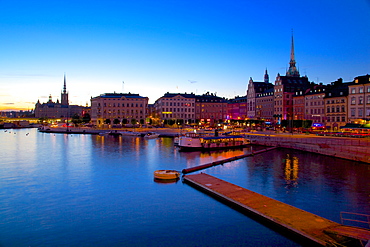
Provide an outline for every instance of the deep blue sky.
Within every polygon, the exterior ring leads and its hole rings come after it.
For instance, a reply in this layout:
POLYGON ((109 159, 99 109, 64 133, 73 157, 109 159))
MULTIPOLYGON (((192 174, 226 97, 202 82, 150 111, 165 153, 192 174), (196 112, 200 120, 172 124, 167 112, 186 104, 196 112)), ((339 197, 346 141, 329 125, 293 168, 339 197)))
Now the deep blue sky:
POLYGON ((91 97, 110 92, 129 92, 147 96, 152 103, 166 92, 203 94, 208 91, 227 98, 245 95, 249 77, 262 82, 265 68, 268 72, 273 83, 278 72, 284 76, 289 62, 292 28, 294 33, 296 59, 301 75, 307 75, 310 81, 329 83, 341 77, 346 81, 351 81, 354 77, 370 73, 370 0, 336 1, 253 1, 144 1, 140 0, 130 1, 8 1, 0 0, 0 109, 33 108, 36 101, 46 102, 49 95, 55 100, 60 97, 65 72, 71 103, 85 105, 91 97))

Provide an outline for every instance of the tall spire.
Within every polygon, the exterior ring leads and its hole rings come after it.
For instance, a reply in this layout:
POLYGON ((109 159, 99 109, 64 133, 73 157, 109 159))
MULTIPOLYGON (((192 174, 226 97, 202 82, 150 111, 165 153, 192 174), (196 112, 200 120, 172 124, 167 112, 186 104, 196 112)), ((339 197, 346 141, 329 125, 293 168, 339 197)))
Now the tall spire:
POLYGON ((267 83, 269 83, 269 77, 268 72, 266 67, 264 78, 264 82, 267 83))
POLYGON ((66 76, 64 73, 64 82, 63 93, 66 94, 66 76))
POLYGON ((64 73, 64 83, 63 90, 61 94, 61 104, 64 105, 69 105, 68 98, 68 93, 66 89, 66 76, 64 73))
POLYGON ((296 64, 294 50, 294 43, 293 30, 292 32, 292 37, 291 50, 290 57, 289 68, 286 73, 286 76, 300 76, 298 69, 296 68, 296 64))

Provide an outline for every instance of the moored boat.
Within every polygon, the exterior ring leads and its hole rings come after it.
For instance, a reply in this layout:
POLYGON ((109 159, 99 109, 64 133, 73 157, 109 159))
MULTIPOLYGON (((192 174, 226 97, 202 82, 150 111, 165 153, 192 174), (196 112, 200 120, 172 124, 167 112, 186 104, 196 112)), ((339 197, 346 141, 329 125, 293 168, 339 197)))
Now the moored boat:
POLYGON ((175 180, 179 178, 180 176, 180 172, 173 170, 158 170, 154 171, 154 177, 155 179, 166 180, 175 180))
POLYGON ((144 138, 151 139, 158 138, 159 136, 159 134, 154 132, 149 132, 145 134, 144 137, 144 138))
POLYGON ((212 135, 205 135, 202 133, 187 133, 186 135, 179 138, 178 148, 182 151, 205 150, 225 149, 234 148, 238 148, 243 147, 251 143, 249 139, 244 136, 240 135, 226 135, 222 136, 212 135))

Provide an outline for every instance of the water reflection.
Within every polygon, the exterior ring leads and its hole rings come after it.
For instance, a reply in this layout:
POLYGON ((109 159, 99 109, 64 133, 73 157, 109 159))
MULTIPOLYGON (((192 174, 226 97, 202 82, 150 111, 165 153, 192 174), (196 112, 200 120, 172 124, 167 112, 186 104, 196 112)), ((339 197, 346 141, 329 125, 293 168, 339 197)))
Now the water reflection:
POLYGON ((298 180, 298 172, 299 168, 298 164, 299 158, 296 156, 292 156, 289 154, 286 155, 288 156, 284 159, 285 163, 285 179, 288 185, 291 185, 296 186, 298 183, 297 178, 298 180))

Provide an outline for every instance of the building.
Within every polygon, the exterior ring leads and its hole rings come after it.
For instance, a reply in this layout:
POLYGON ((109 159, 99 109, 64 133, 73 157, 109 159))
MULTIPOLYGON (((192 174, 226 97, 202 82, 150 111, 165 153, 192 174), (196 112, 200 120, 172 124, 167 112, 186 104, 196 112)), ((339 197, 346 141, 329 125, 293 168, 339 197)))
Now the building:
POLYGON ((83 114, 87 109, 87 107, 80 106, 76 105, 69 105, 68 94, 66 87, 66 77, 64 74, 64 84, 63 89, 61 93, 61 99, 60 103, 58 98, 56 102, 53 102, 52 97, 50 94, 49 99, 46 103, 41 104, 39 100, 37 102, 35 106, 35 117, 38 118, 58 118, 67 119, 72 117, 76 115, 81 117, 83 114))
POLYGON ((117 93, 105 93, 91 99, 91 118, 92 124, 99 126, 103 124, 144 124, 148 115, 148 97, 143 97, 138 94, 134 94, 128 93, 129 94, 117 93))
POLYGON ((296 65, 294 50, 294 40, 292 35, 291 52, 290 57, 289 68, 286 73, 286 76, 282 76, 278 74, 275 80, 274 91, 274 115, 275 121, 279 124, 282 119, 288 120, 292 120, 294 111, 293 106, 293 97, 297 91, 304 91, 310 87, 310 84, 306 76, 301 77, 296 65))
POLYGON ((349 86, 352 82, 343 83, 342 77, 336 81, 331 83, 328 89, 325 94, 324 100, 325 106, 326 122, 326 126, 330 129, 334 131, 339 131, 340 127, 345 126, 348 121, 348 96, 349 86))
POLYGON ((247 117, 247 98, 246 96, 240 97, 238 96, 228 101, 227 118, 227 120, 245 120, 247 117))
POLYGON ((370 120, 370 75, 366 74, 368 75, 355 77, 353 83, 349 85, 348 106, 349 112, 348 121, 353 123, 364 124, 368 123, 370 120))
POLYGON ((195 122, 195 104, 196 98, 195 94, 191 93, 190 94, 184 93, 185 94, 177 93, 170 93, 168 92, 154 102, 154 110, 155 114, 153 117, 157 118, 164 121, 172 120, 177 122, 182 123, 190 124, 195 122))
POLYGON ((195 98, 195 114, 196 122, 212 125, 226 121, 228 105, 227 107, 227 99, 219 97, 212 93, 207 92, 207 93, 200 96, 198 94, 195 98))
POLYGON ((262 120, 267 124, 271 124, 273 120, 274 108, 274 91, 273 87, 271 87, 258 94, 256 98, 256 118, 260 120, 262 120))
POLYGON ((264 82, 255 82, 251 77, 248 84, 247 95, 247 117, 250 119, 260 119, 260 115, 257 114, 257 111, 258 107, 256 101, 257 97, 262 94, 267 90, 273 88, 273 84, 269 83, 269 76, 266 68, 264 78, 264 82))
POLYGON ((305 96, 305 120, 312 120, 313 125, 322 127, 325 126, 326 119, 325 114, 325 106, 324 102, 325 92, 327 87, 321 84, 317 85, 313 84, 311 84, 311 88, 307 89, 304 96, 305 96))
POLYGON ((303 91, 297 91, 293 96, 293 120, 305 120, 305 96, 303 91))

